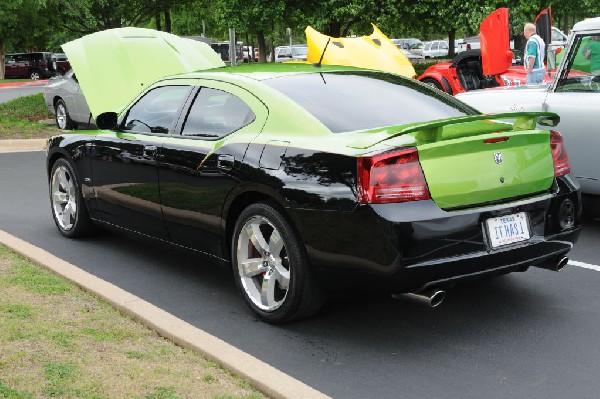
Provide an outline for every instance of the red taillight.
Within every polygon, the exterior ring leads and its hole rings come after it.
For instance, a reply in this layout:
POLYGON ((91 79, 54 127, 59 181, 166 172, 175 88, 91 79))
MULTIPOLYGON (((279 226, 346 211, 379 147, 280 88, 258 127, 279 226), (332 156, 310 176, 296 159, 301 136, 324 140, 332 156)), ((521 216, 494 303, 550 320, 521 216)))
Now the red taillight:
POLYGON ((550 144, 553 158, 554 168, 554 176, 557 177, 570 173, 570 164, 567 153, 564 143, 562 135, 558 132, 554 131, 550 131, 550 144))
POLYGON ((423 172, 419 161, 417 149, 412 147, 367 157, 358 157, 358 199, 360 203, 386 203, 422 200, 431 198, 423 172))

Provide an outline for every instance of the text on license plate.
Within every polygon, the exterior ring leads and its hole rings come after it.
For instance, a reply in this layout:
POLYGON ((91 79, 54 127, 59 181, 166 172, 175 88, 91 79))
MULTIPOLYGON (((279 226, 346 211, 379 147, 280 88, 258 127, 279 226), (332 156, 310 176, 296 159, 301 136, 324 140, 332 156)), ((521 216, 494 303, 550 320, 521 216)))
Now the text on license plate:
POLYGON ((507 215, 501 217, 491 218, 486 220, 487 232, 490 239, 491 246, 494 248, 505 245, 526 240, 530 238, 529 228, 526 213, 523 212, 515 214, 507 215))

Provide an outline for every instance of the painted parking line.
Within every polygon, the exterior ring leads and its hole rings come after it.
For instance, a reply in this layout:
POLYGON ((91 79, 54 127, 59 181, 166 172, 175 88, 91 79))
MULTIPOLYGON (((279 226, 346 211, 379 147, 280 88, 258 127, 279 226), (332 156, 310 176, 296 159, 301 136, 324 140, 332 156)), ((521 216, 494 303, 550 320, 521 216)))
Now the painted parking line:
POLYGON ((597 271, 600 271, 600 266, 586 263, 577 261, 569 260, 568 265, 589 269, 597 271))

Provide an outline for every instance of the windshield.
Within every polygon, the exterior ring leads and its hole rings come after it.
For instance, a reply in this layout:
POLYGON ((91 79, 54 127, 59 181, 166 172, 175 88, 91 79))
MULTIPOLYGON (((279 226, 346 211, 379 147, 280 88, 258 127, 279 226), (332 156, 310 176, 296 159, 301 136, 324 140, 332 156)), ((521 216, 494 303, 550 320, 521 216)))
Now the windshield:
POLYGON ((333 132, 341 132, 370 129, 475 114, 479 113, 460 101, 422 83, 391 74, 369 71, 345 71, 341 72, 298 74, 265 80, 264 83, 285 94, 312 114, 333 132))
POLYGON ((308 47, 293 47, 292 50, 292 55, 295 56, 306 56, 308 52, 308 47))
POLYGON ((588 34, 577 34, 575 38, 566 57, 567 57, 566 64, 558 78, 557 85, 555 91, 560 92, 600 92, 600 36, 588 34))

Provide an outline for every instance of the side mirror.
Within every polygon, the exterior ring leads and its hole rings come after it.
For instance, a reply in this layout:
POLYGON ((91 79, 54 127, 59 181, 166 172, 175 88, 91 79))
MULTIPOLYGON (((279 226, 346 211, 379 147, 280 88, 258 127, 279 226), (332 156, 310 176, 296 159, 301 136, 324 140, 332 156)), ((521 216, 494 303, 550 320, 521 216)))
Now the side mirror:
POLYGON ((106 112, 97 116, 95 120, 98 129, 103 130, 114 130, 117 126, 117 113, 113 112, 106 112))

